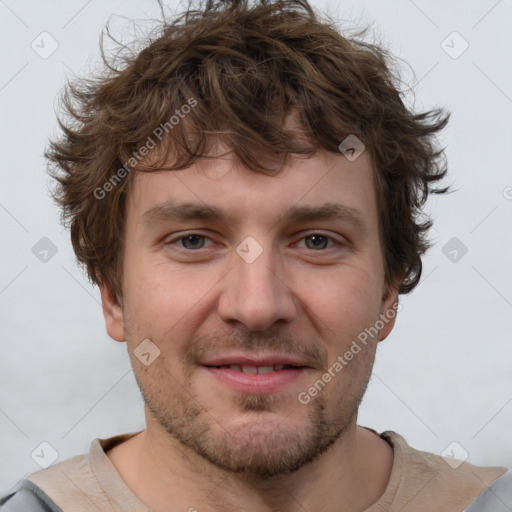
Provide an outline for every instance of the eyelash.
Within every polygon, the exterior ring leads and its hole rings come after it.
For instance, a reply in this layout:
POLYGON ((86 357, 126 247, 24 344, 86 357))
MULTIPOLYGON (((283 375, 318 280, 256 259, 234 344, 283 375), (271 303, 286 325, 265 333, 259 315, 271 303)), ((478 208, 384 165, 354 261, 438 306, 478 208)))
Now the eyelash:
MULTIPOLYGON (((312 232, 308 234, 303 236, 300 241, 310 238, 316 235, 322 236, 324 238, 328 239, 328 241, 332 241, 334 245, 318 250, 305 248, 315 252, 319 252, 326 251, 333 248, 337 245, 340 246, 344 244, 333 237, 320 232, 312 232)), ((192 236, 196 236, 201 237, 207 239, 211 239, 206 235, 200 233, 192 232, 170 240, 164 245, 173 245, 178 242, 192 236)), ((203 249, 206 249, 203 247, 196 249, 188 249, 183 247, 179 247, 178 250, 186 252, 198 252, 203 249)))

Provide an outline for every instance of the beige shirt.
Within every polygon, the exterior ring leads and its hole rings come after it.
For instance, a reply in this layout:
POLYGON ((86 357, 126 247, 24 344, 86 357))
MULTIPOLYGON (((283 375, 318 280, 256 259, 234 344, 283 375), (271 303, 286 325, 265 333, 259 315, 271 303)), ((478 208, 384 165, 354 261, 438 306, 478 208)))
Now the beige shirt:
MULTIPOLYGON (((490 467, 486 468, 463 463, 454 470, 443 457, 411 448, 400 435, 391 431, 386 431, 379 436, 387 441, 393 449, 394 459, 389 483, 382 497, 365 512, 460 512, 465 508, 492 483, 506 472, 507 468, 490 467)), ((105 452, 113 446, 134 436, 139 432, 119 435, 106 439, 94 439, 91 444, 89 454, 79 455, 56 464, 46 469, 31 474, 26 478, 38 485, 65 512, 95 512, 99 510, 107 512, 147 512, 151 510, 138 499, 122 479, 105 452)))

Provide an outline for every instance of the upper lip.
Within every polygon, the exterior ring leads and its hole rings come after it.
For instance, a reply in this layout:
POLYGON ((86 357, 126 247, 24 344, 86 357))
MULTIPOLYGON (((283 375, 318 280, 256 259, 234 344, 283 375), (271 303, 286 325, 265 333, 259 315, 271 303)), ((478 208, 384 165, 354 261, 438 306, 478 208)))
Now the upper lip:
POLYGON ((278 355, 274 354, 270 355, 264 355, 230 354, 211 358, 201 362, 202 365, 207 366, 239 365, 244 366, 264 366, 287 365, 301 367, 308 367, 309 365, 304 361, 299 358, 287 355, 278 355))

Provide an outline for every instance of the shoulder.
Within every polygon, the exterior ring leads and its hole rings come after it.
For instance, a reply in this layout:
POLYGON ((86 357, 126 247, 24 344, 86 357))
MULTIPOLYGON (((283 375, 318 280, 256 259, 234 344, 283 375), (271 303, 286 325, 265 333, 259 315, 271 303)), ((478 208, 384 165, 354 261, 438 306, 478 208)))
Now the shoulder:
POLYGON ((14 492, 0 500, 0 512, 62 512, 62 505, 74 501, 77 505, 76 511, 86 510, 79 505, 86 499, 82 490, 90 486, 92 474, 87 455, 79 455, 30 474, 18 484, 14 492))
POLYGON ((109 497, 102 484, 112 484, 122 488, 121 494, 128 492, 106 455, 106 450, 136 435, 137 433, 119 434, 109 438, 94 438, 91 442, 89 453, 77 455, 30 474, 20 483, 13 493, 0 500, 0 512, 60 512, 70 510, 74 512, 87 512, 101 510, 112 510, 109 497))
MULTIPOLYGON (((409 505, 414 511, 414 503, 421 504, 427 497, 431 504, 439 504, 440 510, 449 510, 448 506, 456 510, 462 510, 469 505, 482 493, 507 473, 508 469, 504 467, 481 467, 459 460, 416 449, 406 443, 404 438, 395 432, 385 431, 380 436, 391 444, 396 455, 400 460, 401 468, 400 489, 404 496, 405 500, 409 499, 409 505)), ((421 510, 421 506, 417 506, 416 510, 421 510)))
POLYGON ((512 471, 510 468, 505 474, 496 480, 480 494, 476 500, 467 508, 462 512, 497 512, 511 510, 512 500, 512 471))
POLYGON ((0 500, 0 512, 63 512, 39 487, 29 480, 23 479, 18 485, 14 491, 0 500))

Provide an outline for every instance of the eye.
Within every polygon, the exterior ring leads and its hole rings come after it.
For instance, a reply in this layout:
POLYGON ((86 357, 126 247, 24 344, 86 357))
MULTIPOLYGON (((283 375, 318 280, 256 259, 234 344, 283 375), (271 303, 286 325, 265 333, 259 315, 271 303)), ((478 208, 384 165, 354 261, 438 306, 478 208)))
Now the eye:
MULTIPOLYGON (((166 245, 174 245, 179 244, 177 248, 180 250, 193 251, 202 249, 208 247, 204 244, 209 240, 211 243, 211 239, 205 235, 197 233, 191 233, 169 240, 166 245)), ((337 245, 344 245, 332 237, 321 233, 311 233, 301 239, 299 243, 305 240, 305 248, 303 245, 302 248, 318 251, 332 248, 337 245)))
POLYGON ((333 238, 321 233, 313 233, 302 238, 301 241, 304 240, 306 241, 306 249, 318 250, 330 248, 337 244, 337 243, 333 238), (334 244, 329 247, 326 246, 330 240, 334 244), (310 241, 310 243, 307 242, 310 241))
POLYGON ((167 243, 172 246, 178 242, 180 243, 179 249, 194 250, 200 249, 204 248, 205 240, 210 240, 204 235, 195 233, 191 233, 171 240, 167 243))

